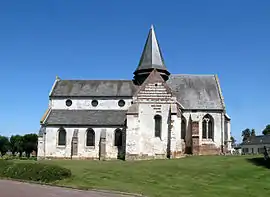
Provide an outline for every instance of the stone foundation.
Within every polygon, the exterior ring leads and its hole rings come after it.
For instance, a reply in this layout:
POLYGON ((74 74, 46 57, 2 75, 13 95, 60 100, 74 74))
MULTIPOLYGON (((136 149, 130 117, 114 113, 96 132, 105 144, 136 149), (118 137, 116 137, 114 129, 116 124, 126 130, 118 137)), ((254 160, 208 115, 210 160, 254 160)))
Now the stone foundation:
POLYGON ((219 155, 221 152, 221 148, 216 147, 214 144, 202 144, 200 147, 200 151, 199 149, 200 155, 219 155))
POLYGON ((167 155, 165 154, 157 154, 154 156, 151 155, 150 157, 148 154, 138 155, 140 154, 128 154, 125 156, 125 160, 144 160, 159 159, 167 159, 167 155))
POLYGON ((37 160, 99 160, 99 158, 89 157, 80 157, 74 156, 72 157, 37 157, 37 160))
POLYGON ((171 154, 171 158, 180 158, 184 155, 182 151, 173 151, 171 154))
POLYGON ((182 150, 185 154, 187 152, 185 151, 186 149, 186 144, 185 140, 182 139, 181 142, 182 150))

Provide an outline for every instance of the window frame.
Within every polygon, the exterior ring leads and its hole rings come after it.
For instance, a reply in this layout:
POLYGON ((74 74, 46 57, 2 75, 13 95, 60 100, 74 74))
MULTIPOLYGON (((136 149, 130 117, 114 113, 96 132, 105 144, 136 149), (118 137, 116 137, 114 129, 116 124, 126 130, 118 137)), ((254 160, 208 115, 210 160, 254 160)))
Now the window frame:
POLYGON ((158 114, 157 113, 154 117, 154 134, 155 138, 160 138, 161 140, 162 134, 162 116, 158 114))
POLYGON ((58 130, 57 135, 57 146, 60 147, 65 147, 67 143, 67 133, 65 128, 64 127, 60 127, 58 130), (62 132, 64 132, 64 143, 62 144, 60 144, 60 137, 61 139, 60 134, 62 132))
POLYGON ((65 102, 65 103, 67 107, 71 107, 73 103, 71 99, 67 99, 65 102), (70 105, 67 104, 70 103, 70 105))
POLYGON ((94 141, 96 140, 95 137, 96 137, 95 134, 96 134, 94 130, 95 129, 89 128, 86 130, 85 145, 87 147, 95 147, 96 142, 94 141), (91 137, 92 138, 90 142, 91 142, 89 146, 88 142, 88 137, 91 137), (93 136, 88 136, 88 134, 90 134, 93 136))
POLYGON ((181 119, 181 139, 186 140, 187 128, 187 124, 186 120, 184 116, 182 116, 181 119), (183 125, 184 122, 184 127, 183 125), (184 128, 184 132, 183 130, 184 128))
POLYGON ((99 104, 98 100, 95 99, 91 101, 91 106, 93 107, 97 107, 99 104), (97 105, 94 104, 95 102, 96 104, 97 105))
POLYGON ((123 107, 124 107, 126 103, 125 102, 123 99, 120 99, 118 102, 118 106, 122 108, 123 107), (123 105, 119 105, 122 103, 123 103, 123 105))
POLYGON ((214 141, 215 127, 214 123, 214 119, 210 114, 206 114, 202 119, 202 140, 207 141, 214 141))

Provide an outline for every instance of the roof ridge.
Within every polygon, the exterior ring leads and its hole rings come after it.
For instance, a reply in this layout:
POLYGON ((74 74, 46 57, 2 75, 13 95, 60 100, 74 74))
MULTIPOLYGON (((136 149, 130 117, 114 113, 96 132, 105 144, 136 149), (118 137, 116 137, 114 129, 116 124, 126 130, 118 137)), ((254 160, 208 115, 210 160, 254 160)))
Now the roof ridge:
POLYGON ((64 109, 49 109, 52 111, 127 111, 127 109, 68 109, 70 110, 64 109))
POLYGON ((61 79, 61 81, 133 81, 130 79, 61 79))
POLYGON ((270 136, 270 135, 258 135, 254 136, 249 136, 252 137, 259 137, 270 136))
POLYGON ((215 74, 171 74, 171 76, 215 76, 215 74))

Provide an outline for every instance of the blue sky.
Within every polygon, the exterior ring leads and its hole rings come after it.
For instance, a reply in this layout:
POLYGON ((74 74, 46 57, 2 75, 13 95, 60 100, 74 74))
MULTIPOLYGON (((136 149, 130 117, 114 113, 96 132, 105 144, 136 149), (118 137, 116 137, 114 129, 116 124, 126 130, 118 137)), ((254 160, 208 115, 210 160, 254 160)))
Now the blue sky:
POLYGON ((239 141, 241 131, 247 127, 256 129, 258 134, 270 120, 269 88, 270 60, 270 1, 266 0, 256 1, 247 0, 211 1, 204 0, 174 1, 126 1, 122 0, 112 1, 72 1, 68 0, 8 1, 0 0, 0 81, 1 85, 0 108, 0 135, 22 134, 39 131, 39 121, 47 107, 49 92, 57 75, 64 79, 132 79, 134 70, 137 66, 150 25, 154 24, 157 36, 162 50, 166 65, 171 73, 196 74, 218 74, 225 99, 228 113, 232 119, 232 133, 239 141))

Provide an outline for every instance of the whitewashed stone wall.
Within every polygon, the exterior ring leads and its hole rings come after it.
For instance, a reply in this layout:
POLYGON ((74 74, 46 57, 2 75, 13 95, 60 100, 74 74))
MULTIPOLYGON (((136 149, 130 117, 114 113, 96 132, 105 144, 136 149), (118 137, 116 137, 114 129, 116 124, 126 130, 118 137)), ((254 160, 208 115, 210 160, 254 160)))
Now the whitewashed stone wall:
POLYGON ((138 117, 134 117, 133 115, 129 115, 127 120, 128 126, 126 139, 127 141, 127 146, 126 153, 129 154, 144 155, 153 156, 165 154, 167 153, 168 133, 168 126, 169 112, 170 104, 139 104, 139 112, 138 117), (154 115, 161 115, 162 119, 162 129, 161 138, 155 136, 155 126, 154 115), (157 107, 159 112, 157 114, 157 107))
POLYGON ((54 127, 46 127, 46 135, 43 137, 39 137, 38 157, 67 158, 71 157, 71 146, 73 134, 75 129, 78 129, 78 155, 71 158, 83 158, 98 159, 99 157, 99 149, 100 135, 103 130, 106 134, 106 157, 111 158, 117 158, 118 152, 118 148, 114 144, 114 132, 116 128, 92 128, 95 132, 95 146, 86 146, 86 132, 88 128, 65 128, 66 132, 66 146, 58 146, 58 128, 54 127))
POLYGON ((185 142, 180 139, 182 139, 181 132, 181 116, 179 117, 176 115, 172 115, 171 118, 172 127, 171 130, 171 147, 170 147, 172 154, 173 152, 177 153, 182 152, 182 153, 186 150, 182 150, 182 143, 184 143, 185 142))
POLYGON ((45 156, 45 149, 44 144, 45 146, 44 141, 44 136, 39 136, 38 139, 38 145, 37 150, 38 148, 37 153, 37 157, 41 157, 41 158, 45 156))
POLYGON ((72 101, 72 105, 68 107, 67 105, 66 107, 66 98, 62 99, 55 99, 55 98, 50 101, 50 104, 49 104, 52 109, 57 109, 76 110, 127 110, 129 106, 130 107, 132 99, 122 99, 123 100, 125 101, 125 106, 121 107, 118 105, 118 101, 121 100, 121 98, 117 99, 103 99, 105 98, 99 99, 92 99, 98 101, 98 105, 95 107, 91 105, 92 100, 90 99, 69 99, 72 101))
POLYGON ((135 154, 140 154, 140 143, 139 143, 141 139, 139 123, 138 115, 130 114, 131 115, 127 115, 127 121, 126 138, 126 154, 137 155, 135 154))
POLYGON ((184 112, 183 115, 186 119, 188 127, 187 132, 189 133, 185 136, 187 136, 187 141, 190 142, 191 140, 191 129, 190 127, 191 123, 190 121, 198 121, 199 123, 199 137, 200 145, 205 144, 215 144, 216 147, 220 147, 222 144, 222 134, 224 131, 224 127, 223 130, 221 124, 225 125, 224 124, 222 121, 222 113, 220 112, 209 112, 211 113, 203 112, 184 112), (202 125, 203 117, 207 114, 208 114, 212 116, 214 121, 214 141, 210 140, 202 139, 202 125), (190 119, 191 116, 191 120, 190 119))
POLYGON ((155 157, 158 155, 167 155, 168 135, 171 131, 170 142, 170 148, 171 152, 178 152, 182 151, 181 136, 181 118, 176 115, 170 115, 170 108, 171 104, 148 104, 139 104, 139 112, 137 116, 132 114, 127 116, 127 125, 126 147, 126 151, 127 155, 137 155, 139 156, 146 155, 149 157, 155 157), (159 114, 162 118, 162 129, 161 138, 155 136, 155 123, 154 116, 159 114), (172 127, 170 131, 169 130, 170 123, 172 127))
POLYGON ((225 120, 225 129, 224 127, 225 133, 224 131, 225 136, 224 139, 226 143, 226 147, 228 151, 231 151, 232 150, 231 143, 231 138, 230 140, 231 136, 231 124, 229 120, 225 120))

